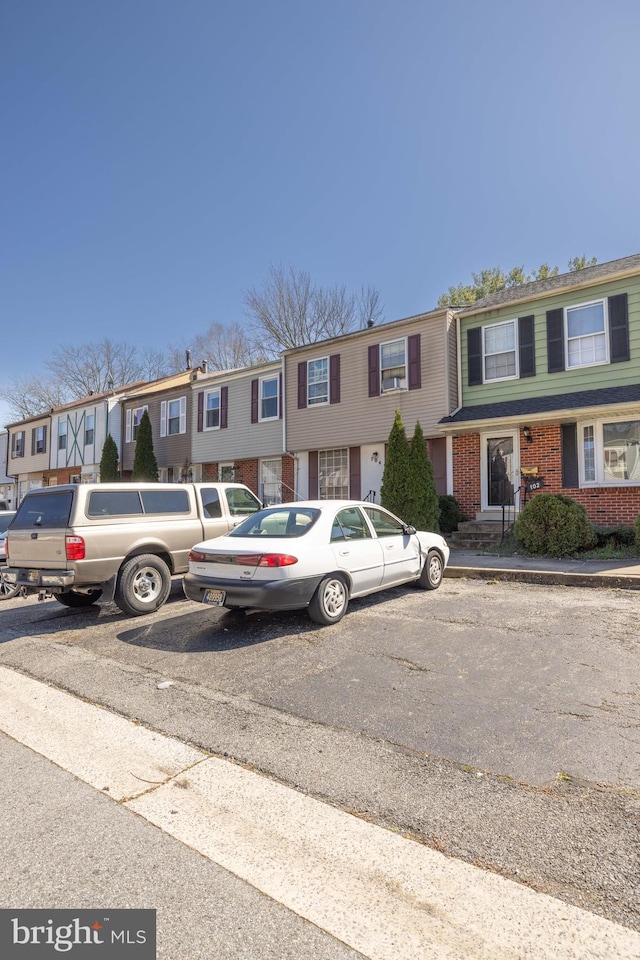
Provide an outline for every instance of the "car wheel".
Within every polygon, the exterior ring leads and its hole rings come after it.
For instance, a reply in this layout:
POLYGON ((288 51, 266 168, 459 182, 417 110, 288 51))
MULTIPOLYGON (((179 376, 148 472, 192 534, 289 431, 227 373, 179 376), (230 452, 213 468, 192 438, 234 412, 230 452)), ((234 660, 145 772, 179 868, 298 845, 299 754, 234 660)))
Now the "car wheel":
POLYGON ((19 592, 20 588, 18 585, 11 583, 6 579, 5 575, 0 573, 0 600, 12 598, 19 592))
POLYGON ((68 607, 79 608, 89 606, 99 600, 102 595, 102 590, 96 589, 87 593, 83 593, 71 591, 64 593, 54 595, 54 598, 61 604, 68 607))
POLYGON ((429 552, 425 560, 418 583, 422 589, 433 590, 438 588, 442 582, 444 571, 444 565, 441 555, 434 550, 429 552))
POLYGON ((332 575, 323 579, 319 585, 308 607, 308 614, 314 622, 324 625, 336 623, 343 617, 347 610, 349 598, 347 583, 340 575, 332 575))
POLYGON ((153 555, 141 555, 132 558, 123 564, 117 579, 114 598, 117 605, 125 614, 137 616, 155 612, 165 603, 171 589, 171 575, 166 563, 161 559, 153 555))

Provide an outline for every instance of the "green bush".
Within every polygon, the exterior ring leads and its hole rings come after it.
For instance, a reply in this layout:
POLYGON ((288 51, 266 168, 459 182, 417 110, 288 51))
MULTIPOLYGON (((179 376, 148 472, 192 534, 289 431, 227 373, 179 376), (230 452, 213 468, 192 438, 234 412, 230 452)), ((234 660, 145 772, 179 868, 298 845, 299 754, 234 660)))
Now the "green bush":
POLYGON ((439 525, 441 533, 448 534, 458 529, 459 523, 468 519, 466 515, 462 512, 456 499, 451 495, 439 495, 440 514, 439 525))
POLYGON ((596 539, 596 547, 599 548, 611 546, 615 549, 619 549, 625 547, 631 547, 636 545, 636 531, 633 525, 625 525, 621 524, 609 526, 596 525, 594 528, 596 539))
POLYGON ((640 514, 636 519, 634 528, 635 538, 635 547, 638 553, 640 553, 640 514))
POLYGON ((529 501, 519 515, 514 528, 515 537, 532 554, 553 557, 564 557, 581 550, 589 549, 596 543, 596 535, 583 506, 570 498, 562 495, 546 494, 538 494, 529 501))

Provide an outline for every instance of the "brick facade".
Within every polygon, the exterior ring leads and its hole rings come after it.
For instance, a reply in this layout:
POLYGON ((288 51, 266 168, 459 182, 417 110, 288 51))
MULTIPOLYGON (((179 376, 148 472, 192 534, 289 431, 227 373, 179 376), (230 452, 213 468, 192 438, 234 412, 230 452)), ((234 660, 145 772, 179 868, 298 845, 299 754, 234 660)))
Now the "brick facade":
MULTIPOLYGON (((234 482, 243 483, 258 496, 260 496, 260 461, 255 458, 234 461, 234 482)), ((293 458, 286 456, 282 456, 282 497, 283 501, 293 500, 295 491, 295 464, 293 458)), ((218 482, 219 463, 203 463, 202 468, 202 476, 203 482, 218 482)))
MULTIPOLYGON (((640 487, 563 488, 562 484, 561 429, 559 424, 532 427, 533 442, 528 443, 520 430, 520 467, 524 468, 536 466, 540 477, 544 479, 544 486, 538 493, 565 494, 584 506, 591 522, 600 525, 632 524, 640 513, 640 487)), ((481 510, 480 443, 480 434, 467 434, 453 438, 453 493, 463 512, 472 519, 481 510)), ((537 494, 529 493, 528 499, 537 494)))

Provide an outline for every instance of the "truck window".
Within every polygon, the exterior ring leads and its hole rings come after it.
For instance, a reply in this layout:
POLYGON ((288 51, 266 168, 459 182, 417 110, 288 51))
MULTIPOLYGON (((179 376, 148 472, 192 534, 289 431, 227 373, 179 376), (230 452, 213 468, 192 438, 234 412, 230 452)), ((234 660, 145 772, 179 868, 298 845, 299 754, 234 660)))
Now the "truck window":
POLYGON ((225 491, 230 512, 232 516, 246 516, 252 514, 261 509, 261 503, 248 489, 231 487, 227 487, 225 491))
POLYGON ((141 492, 142 501, 145 514, 178 514, 176 513, 188 514, 191 512, 191 508, 187 491, 178 487, 174 490, 145 490, 141 492))
POLYGON ((203 488, 201 491, 201 496, 204 516, 210 519, 216 519, 222 516, 220 500, 218 491, 214 488, 203 488))
POLYGON ((117 516, 138 515, 142 513, 142 508, 138 491, 123 491, 91 491, 86 512, 89 517, 104 517, 117 516))
POLYGON ((18 529, 26 529, 38 526, 58 529, 67 527, 73 498, 71 490, 60 493, 42 494, 25 497, 19 507, 13 522, 13 528, 18 529))

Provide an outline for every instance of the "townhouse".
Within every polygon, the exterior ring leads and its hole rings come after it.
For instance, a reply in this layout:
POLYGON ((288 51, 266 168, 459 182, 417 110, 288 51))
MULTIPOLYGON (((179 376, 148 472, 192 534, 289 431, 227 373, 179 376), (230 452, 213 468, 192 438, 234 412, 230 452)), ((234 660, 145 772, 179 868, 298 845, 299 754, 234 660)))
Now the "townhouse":
POLYGON ((17 490, 15 481, 7 474, 7 470, 9 446, 9 435, 8 431, 0 431, 0 509, 13 509, 17 502, 17 490))
POLYGON ((229 371, 211 373, 201 369, 196 372, 192 382, 194 397, 192 405, 192 459, 198 477, 205 481, 231 481, 244 483, 266 503, 275 503, 296 498, 293 458, 284 452, 283 383, 282 362, 276 362, 229 371))
POLYGON ((177 483, 196 479, 191 459, 191 407, 192 399, 191 380, 197 374, 191 369, 144 384, 137 390, 128 392, 122 403, 123 434, 120 473, 123 480, 131 480, 139 426, 145 411, 149 414, 153 439, 153 448, 158 464, 159 480, 169 483, 177 483))
POLYGON ((490 296, 460 311, 461 406, 442 419, 439 427, 452 444, 452 491, 464 511, 479 520, 495 515, 508 503, 517 511, 534 492, 562 493, 583 504, 592 522, 599 524, 632 523, 640 512, 640 256, 636 255, 510 289, 490 296))
POLYGON ((407 434, 411 436, 418 420, 422 427, 432 460, 438 492, 448 492, 452 442, 442 435, 437 422, 456 406, 458 386, 456 319, 452 311, 444 309, 381 325, 370 324, 365 330, 284 352, 285 449, 295 460, 295 490, 298 498, 363 498, 379 503, 386 447, 396 410, 400 410, 407 434))
POLYGON ((7 425, 8 437, 8 455, 6 473, 14 480, 17 490, 17 502, 18 504, 29 490, 46 485, 46 476, 49 466, 51 428, 50 413, 45 413, 7 425))

